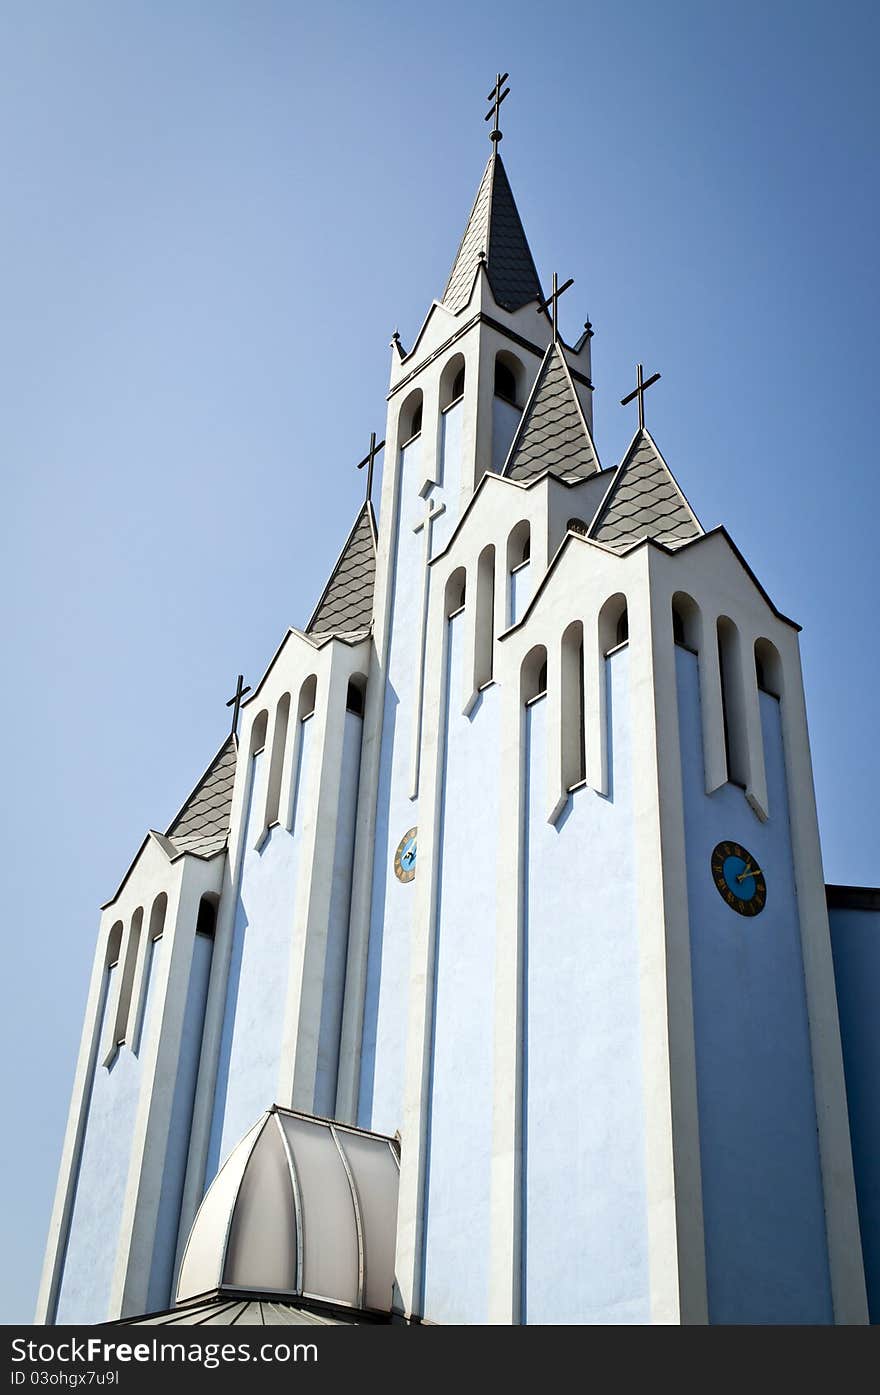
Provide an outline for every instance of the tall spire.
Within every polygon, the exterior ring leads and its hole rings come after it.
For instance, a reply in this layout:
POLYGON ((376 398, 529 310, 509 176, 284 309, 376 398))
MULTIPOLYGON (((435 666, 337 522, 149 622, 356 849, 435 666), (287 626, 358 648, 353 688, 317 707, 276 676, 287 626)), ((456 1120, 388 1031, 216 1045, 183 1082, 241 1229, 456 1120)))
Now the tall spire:
POLYGON ((442 300, 453 313, 458 313, 469 301, 479 266, 484 263, 492 292, 497 304, 505 310, 514 311, 531 302, 543 300, 541 285, 499 150, 502 134, 499 128, 500 105, 511 89, 504 87, 508 74, 499 74, 488 100, 493 104, 485 120, 495 117, 490 137, 492 149, 442 300))

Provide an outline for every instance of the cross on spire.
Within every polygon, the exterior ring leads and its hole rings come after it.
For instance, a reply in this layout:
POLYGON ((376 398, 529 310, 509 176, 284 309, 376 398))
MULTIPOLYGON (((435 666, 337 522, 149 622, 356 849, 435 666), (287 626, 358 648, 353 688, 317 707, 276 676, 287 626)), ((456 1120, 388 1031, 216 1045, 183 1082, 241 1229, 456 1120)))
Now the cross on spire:
POLYGON ((357 468, 361 469, 367 466, 366 492, 365 498, 368 503, 371 499, 375 458, 385 445, 385 440, 376 445, 376 433, 372 431, 370 439, 370 447, 366 456, 357 464, 357 468))
POLYGON ((496 145, 503 138, 499 126, 500 105, 510 92, 509 87, 503 88, 509 76, 508 72, 503 74, 498 73, 496 77, 496 83, 488 95, 486 100, 493 104, 491 108, 486 114, 484 119, 488 121, 494 117, 494 124, 489 139, 496 145))
POLYGON ((661 378, 659 371, 643 382, 643 367, 640 362, 637 366, 637 385, 635 389, 621 400, 621 405, 626 405, 638 397, 639 421, 639 428, 643 430, 645 425, 644 410, 644 392, 661 378))
POLYGON ((558 300, 564 292, 574 284, 573 278, 569 278, 560 288, 558 284, 557 273, 554 272, 552 278, 552 290, 551 295, 537 305, 537 312, 541 313, 550 308, 552 316, 553 338, 554 342, 558 340, 558 300))
POLYGON ((226 707, 233 707, 231 735, 236 735, 238 725, 240 709, 243 697, 251 691, 250 685, 243 686, 243 675, 239 674, 237 678, 237 685, 235 694, 226 702, 226 707))

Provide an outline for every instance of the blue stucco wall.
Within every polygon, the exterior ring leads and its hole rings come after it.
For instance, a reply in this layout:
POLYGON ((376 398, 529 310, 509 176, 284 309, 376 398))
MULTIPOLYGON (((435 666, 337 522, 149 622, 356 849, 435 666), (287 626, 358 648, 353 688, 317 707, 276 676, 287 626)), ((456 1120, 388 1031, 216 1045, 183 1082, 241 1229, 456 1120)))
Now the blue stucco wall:
POLYGON ((523 1074, 523 1320, 532 1323, 641 1323, 649 1320, 644 1124, 628 684, 629 651, 623 648, 606 662, 611 788, 608 798, 584 788, 573 793, 555 828, 548 823, 547 763, 547 700, 541 699, 526 708, 525 881, 525 1022, 523 1074))
POLYGON ((761 824, 738 787, 728 784, 707 797, 704 784, 697 656, 678 646, 676 656, 687 855, 687 877, 709 1314, 712 1323, 825 1323, 833 1321, 804 979, 790 836, 779 705, 775 697, 759 694, 771 818, 761 824), (742 843, 764 871, 768 889, 765 910, 754 918, 742 917, 727 906, 716 889, 710 871, 711 850, 723 839, 742 843))
MULTIPOLYGON (((141 1058, 124 1045, 118 1050, 109 1068, 100 1064, 100 1053, 105 1050, 107 1009, 113 993, 108 993, 110 974, 105 974, 98 1059, 94 1068, 78 1173, 55 1319, 56 1323, 93 1323, 108 1319, 112 1281, 120 1238, 120 1228, 129 1167, 132 1136, 142 1078, 141 1058)), ((152 990, 156 980, 163 941, 155 943, 140 1040, 145 1046, 155 1025, 156 1000, 152 990)))
POLYGON ((404 1078, 404 1063, 413 885, 399 883, 393 872, 394 852, 404 832, 417 822, 417 802, 410 799, 412 729, 420 636, 424 538, 412 530, 425 513, 425 502, 417 494, 423 478, 421 437, 401 451, 397 535, 390 615, 390 637, 387 661, 376 818, 370 936, 364 1016, 358 1124, 392 1135, 401 1125, 404 1078))
POLYGON ((188 1156, 193 1107, 201 1053, 202 1035, 213 951, 213 936, 195 934, 181 1042, 152 1259, 146 1310, 155 1311, 172 1304, 171 1292, 180 1218, 180 1208, 188 1156))
POLYGON ((335 1118, 340 1041, 347 952, 362 729, 362 717, 346 711, 336 835, 325 961, 322 1006, 319 1034, 314 1113, 335 1118))
POLYGON ((362 1047, 358 1123, 391 1134, 401 1124, 413 885, 398 883, 393 870, 394 853, 403 834, 418 821, 418 800, 411 799, 413 723, 415 719, 424 591, 424 533, 412 531, 425 516, 427 505, 445 504, 445 512, 432 524, 431 555, 436 556, 448 540, 460 516, 463 406, 461 402, 441 415, 437 482, 422 499, 419 492, 429 471, 424 452, 429 446, 422 436, 400 451, 400 474, 391 589, 390 624, 377 803, 369 950, 362 1047))
POLYGON ((301 861, 305 803, 315 721, 312 716, 301 722, 294 758, 298 764, 292 831, 276 825, 258 850, 253 845, 263 817, 265 751, 254 756, 245 823, 245 836, 222 1032, 211 1139, 205 1182, 206 1188, 231 1150, 265 1109, 275 1101, 280 1069, 280 1057, 298 873, 301 861))
POLYGON ((493 469, 499 472, 504 464, 514 435, 521 416, 520 410, 499 397, 493 397, 493 447, 492 451, 493 469))
POLYGON ((533 566, 530 562, 509 573, 509 599, 508 618, 511 625, 517 623, 523 616, 532 596, 533 582, 532 576, 533 566))
POLYGON ((459 402, 440 415, 440 468, 438 484, 430 495, 433 504, 440 502, 445 503, 445 511, 433 526, 432 555, 436 555, 448 542, 459 516, 458 505, 461 487, 463 402, 459 402))
POLYGON ((829 913, 857 1195, 867 1291, 871 1323, 880 1323, 880 911, 832 909, 829 913))
POLYGON ((468 718, 462 715, 464 615, 460 613, 449 624, 439 859, 433 1029, 426 1189, 424 1315, 439 1323, 484 1323, 488 1316, 488 1273, 490 1246, 490 1174, 493 1102, 493 1006, 500 734, 498 686, 485 689, 468 718))

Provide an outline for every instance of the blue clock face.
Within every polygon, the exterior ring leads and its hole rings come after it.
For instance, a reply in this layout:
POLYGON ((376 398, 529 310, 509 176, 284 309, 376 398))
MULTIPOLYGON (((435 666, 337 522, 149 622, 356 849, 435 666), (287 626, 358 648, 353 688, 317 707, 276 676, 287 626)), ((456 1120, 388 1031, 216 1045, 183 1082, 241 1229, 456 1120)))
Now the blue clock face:
POLYGON ((394 867, 395 873, 399 880, 406 882, 413 880, 416 868, 417 846, 417 828, 414 827, 407 831, 401 840, 396 851, 394 859, 394 867))
POLYGON ((733 842, 718 843, 712 854, 711 865, 713 878, 717 889, 730 908, 743 915, 752 916, 758 914, 765 906, 767 890, 764 875, 755 858, 743 846, 733 842))

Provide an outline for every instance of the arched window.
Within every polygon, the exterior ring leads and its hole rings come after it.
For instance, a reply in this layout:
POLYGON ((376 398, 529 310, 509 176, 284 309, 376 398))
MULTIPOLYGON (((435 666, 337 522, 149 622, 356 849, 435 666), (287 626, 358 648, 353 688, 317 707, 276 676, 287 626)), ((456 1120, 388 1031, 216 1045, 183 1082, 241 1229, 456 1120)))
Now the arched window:
POLYGON ((588 525, 583 519, 577 518, 569 518, 567 525, 567 530, 582 536, 587 536, 588 530, 588 525))
POLYGON ((215 893, 204 893, 200 900, 196 926, 196 934, 213 938, 215 933, 217 910, 219 898, 215 893))
POLYGON ((494 395, 514 406, 519 405, 520 387, 522 372, 522 366, 515 356, 506 351, 501 351, 496 357, 494 375, 494 395))
POLYGON ((131 1036, 132 1050, 137 1053, 140 1049, 148 1006, 155 979, 160 943, 163 937, 167 906, 167 894, 162 892, 155 898, 151 909, 147 935, 142 985, 138 995, 139 999, 131 1036))
POLYGON ((727 616, 720 616, 717 622, 717 634, 725 744, 729 781, 745 788, 748 782, 748 755, 740 635, 736 626, 727 616))
POLYGON ((365 701, 365 679, 360 675, 354 675, 349 681, 347 690, 346 705, 346 711, 363 718, 365 701))
POLYGON ((527 704, 546 694, 547 688, 547 652, 545 646, 537 645, 529 652, 523 662, 521 670, 521 694, 523 703, 527 704))
POLYGON ((253 757, 265 748, 268 724, 268 711, 264 709, 255 719, 251 731, 250 752, 253 757))
POLYGON ((421 432, 422 424, 423 395, 421 389, 415 389, 407 398, 402 406, 400 416, 399 437, 401 445, 405 445, 421 432))
POLYGON ((489 544, 480 554, 477 568, 475 685, 478 689, 492 681, 493 672, 495 571, 495 547, 489 544))
POLYGON ((273 732, 271 758, 267 794, 265 824, 267 828, 278 822, 280 796, 287 741, 291 697, 287 692, 279 699, 276 709, 273 732))
POLYGON ((460 566, 451 574, 447 582, 446 591, 446 613, 449 618, 459 613, 465 607, 466 591, 466 570, 460 566))
POLYGON ((782 697, 782 665, 780 656, 774 645, 766 638, 759 638, 755 643, 755 666, 758 689, 777 698, 782 697))
POLYGON ((454 355, 445 366, 440 380, 440 404, 441 410, 445 410, 459 400, 464 395, 465 381, 465 361, 463 355, 459 353, 454 355))
POLYGON ((605 656, 628 640, 628 614, 626 598, 621 592, 607 599, 602 607, 599 617, 599 639, 601 651, 605 656))
POLYGON ((699 637, 700 622, 699 609, 692 597, 683 592, 676 592, 672 599, 672 617, 674 642, 695 652, 699 650, 699 637))
POLYGON ((526 520, 522 520, 510 533, 507 546, 508 570, 512 572, 530 560, 530 523, 526 520))
POLYGON ((509 591, 507 607, 508 623, 514 624, 522 618, 530 599, 530 523, 523 519, 509 534, 507 545, 507 567, 509 578, 509 591))
POLYGON ((138 907, 133 913, 129 928, 117 1000, 112 1044, 116 1049, 124 1044, 128 1035, 129 1019, 129 1012, 141 938, 144 913, 143 907, 138 907))
POLYGON ((298 720, 302 722, 313 715, 316 703, 317 677, 313 674, 308 677, 301 686, 298 704, 298 720))
POLYGON ((584 638, 583 623, 579 620, 571 623, 564 632, 562 638, 561 671, 563 788, 569 789, 583 782, 586 774, 584 676, 584 638))

